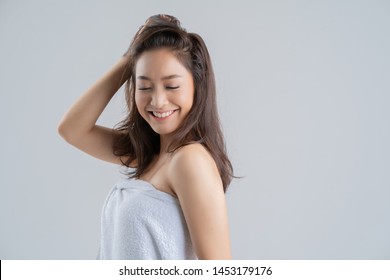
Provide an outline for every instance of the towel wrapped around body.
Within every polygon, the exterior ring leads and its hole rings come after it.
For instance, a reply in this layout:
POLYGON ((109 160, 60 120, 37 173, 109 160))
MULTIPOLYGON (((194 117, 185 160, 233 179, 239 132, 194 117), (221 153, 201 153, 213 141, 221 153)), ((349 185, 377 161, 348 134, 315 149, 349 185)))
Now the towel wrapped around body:
POLYGON ((186 222, 184 218, 180 204, 177 198, 165 192, 160 191, 148 182, 141 180, 125 178, 116 183, 106 199, 102 212, 101 223, 101 238, 98 259, 126 259, 133 260, 168 259, 196 259, 189 234, 186 222))

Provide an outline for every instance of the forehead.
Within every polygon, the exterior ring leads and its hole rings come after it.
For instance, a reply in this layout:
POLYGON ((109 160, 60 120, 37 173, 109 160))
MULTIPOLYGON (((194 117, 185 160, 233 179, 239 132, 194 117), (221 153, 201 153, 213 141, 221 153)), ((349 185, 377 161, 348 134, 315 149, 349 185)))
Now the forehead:
POLYGON ((135 73, 137 77, 142 76, 150 78, 151 80, 158 79, 169 76, 177 75, 185 77, 192 76, 189 72, 171 50, 165 49, 159 49, 155 50, 144 51, 138 59, 135 66, 135 73))

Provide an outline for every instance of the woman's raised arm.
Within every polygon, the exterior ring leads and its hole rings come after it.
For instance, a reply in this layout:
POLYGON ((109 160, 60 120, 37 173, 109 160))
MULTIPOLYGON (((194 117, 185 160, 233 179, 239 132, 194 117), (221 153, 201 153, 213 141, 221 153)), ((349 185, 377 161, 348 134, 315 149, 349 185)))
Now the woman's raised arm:
MULTIPOLYGON (((111 99, 129 77, 130 71, 126 68, 130 59, 126 56, 122 56, 107 73, 106 73, 99 79, 84 93, 78 99, 65 114, 59 124, 57 129, 59 133, 67 142, 86 153, 99 159, 118 164, 121 164, 120 157, 113 155, 113 140, 116 132, 113 129, 97 125, 96 122, 103 111, 111 99)), ((127 159, 121 158, 125 161, 127 159)))

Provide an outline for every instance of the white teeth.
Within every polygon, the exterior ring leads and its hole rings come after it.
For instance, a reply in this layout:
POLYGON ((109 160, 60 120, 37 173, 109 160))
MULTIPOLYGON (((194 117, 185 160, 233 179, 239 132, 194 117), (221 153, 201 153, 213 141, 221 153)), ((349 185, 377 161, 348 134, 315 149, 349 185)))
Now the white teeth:
POLYGON ((164 112, 162 113, 154 112, 154 111, 152 112, 154 116, 160 118, 164 118, 169 116, 175 111, 173 110, 171 111, 164 112))

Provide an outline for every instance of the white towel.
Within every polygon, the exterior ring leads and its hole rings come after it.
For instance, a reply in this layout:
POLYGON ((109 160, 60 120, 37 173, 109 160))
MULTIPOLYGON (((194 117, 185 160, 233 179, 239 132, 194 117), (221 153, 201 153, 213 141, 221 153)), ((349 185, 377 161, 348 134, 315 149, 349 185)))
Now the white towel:
POLYGON ((193 249, 188 230, 178 199, 168 193, 160 191, 146 181, 125 178, 116 183, 107 198, 103 207, 101 222, 101 239, 99 251, 97 259, 129 259, 136 260, 159 259, 197 259, 193 249))

